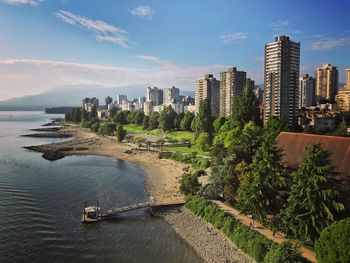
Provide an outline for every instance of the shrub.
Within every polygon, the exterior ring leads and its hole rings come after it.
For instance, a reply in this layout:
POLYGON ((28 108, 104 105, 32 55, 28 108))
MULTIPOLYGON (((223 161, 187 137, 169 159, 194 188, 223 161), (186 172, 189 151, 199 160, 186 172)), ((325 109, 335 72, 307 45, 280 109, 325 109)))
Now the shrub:
POLYGON ((179 182, 180 186, 179 189, 182 194, 187 195, 192 195, 198 193, 199 190, 201 185, 199 184, 198 180, 198 176, 191 174, 185 174, 180 178, 179 182))
POLYGON ((301 252, 299 247, 295 245, 288 241, 287 241, 277 246, 274 246, 267 254, 265 258, 265 262, 274 263, 298 263, 307 262, 307 260, 301 256, 301 252))
POLYGON ((322 263, 339 262, 341 263, 350 262, 350 217, 346 218, 346 219, 336 222, 322 230, 321 234, 315 245, 315 249, 316 255, 318 262, 322 263))

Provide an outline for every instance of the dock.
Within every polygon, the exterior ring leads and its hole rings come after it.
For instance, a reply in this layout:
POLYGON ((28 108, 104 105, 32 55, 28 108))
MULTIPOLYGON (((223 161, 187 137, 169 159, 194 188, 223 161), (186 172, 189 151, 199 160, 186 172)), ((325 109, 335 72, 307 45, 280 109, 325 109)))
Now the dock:
POLYGON ((87 206, 85 201, 85 207, 83 211, 82 220, 83 223, 89 223, 98 222, 103 220, 107 220, 114 219, 118 218, 121 214, 126 212, 144 208, 147 208, 150 214, 153 215, 156 210, 160 208, 166 207, 183 205, 185 203, 183 200, 168 202, 156 203, 151 196, 150 201, 141 203, 137 203, 122 207, 109 209, 109 210, 105 212, 101 212, 98 201, 96 206, 87 206))

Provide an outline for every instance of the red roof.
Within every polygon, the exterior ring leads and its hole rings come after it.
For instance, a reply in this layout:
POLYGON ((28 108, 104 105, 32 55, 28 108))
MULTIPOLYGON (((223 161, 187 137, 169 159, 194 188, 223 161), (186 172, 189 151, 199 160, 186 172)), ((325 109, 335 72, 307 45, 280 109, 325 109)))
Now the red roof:
POLYGON ((350 181, 350 138, 343 137, 329 136, 308 134, 287 132, 281 132, 277 138, 278 145, 282 148, 284 154, 283 159, 289 168, 296 169, 301 159, 305 154, 305 147, 311 145, 309 144, 320 142, 324 149, 329 151, 331 160, 336 172, 341 173, 343 178, 350 181))

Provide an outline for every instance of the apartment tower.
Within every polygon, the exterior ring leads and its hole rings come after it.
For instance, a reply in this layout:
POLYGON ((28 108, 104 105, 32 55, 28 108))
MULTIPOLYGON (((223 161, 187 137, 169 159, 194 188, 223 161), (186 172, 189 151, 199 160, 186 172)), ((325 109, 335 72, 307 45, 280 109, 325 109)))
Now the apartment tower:
POLYGON ((316 98, 317 102, 321 102, 325 100, 327 100, 334 101, 337 90, 338 80, 338 72, 337 67, 333 66, 330 64, 326 64, 316 70, 315 75, 315 86, 316 98))
POLYGON ((198 114, 200 101, 205 100, 203 99, 208 99, 211 107, 211 114, 216 117, 219 116, 220 110, 220 81, 219 81, 215 78, 214 78, 212 74, 207 74, 201 79, 196 80, 195 85, 195 112, 198 114))
POLYGON ((232 114, 234 97, 236 96, 240 96, 243 94, 243 90, 246 84, 246 72, 242 71, 238 71, 236 67, 230 67, 224 72, 220 72, 220 115, 228 117, 232 114))
POLYGON ((148 101, 152 101, 152 105, 155 106, 157 106, 163 104, 163 91, 162 89, 158 89, 158 87, 148 87, 146 93, 146 100, 148 101))
POLYGON ((264 96, 264 123, 272 116, 276 116, 280 118, 283 116, 287 119, 290 126, 297 124, 299 103, 299 87, 300 57, 300 42, 294 42, 287 36, 276 36, 275 42, 269 43, 265 45, 264 83, 265 87, 264 96))
POLYGON ((299 108, 308 107, 312 106, 315 102, 315 79, 307 74, 304 74, 301 78, 300 76, 299 85, 299 108))
POLYGON ((180 93, 179 89, 174 86, 172 86, 166 89, 165 102, 168 103, 172 103, 174 99, 176 103, 177 102, 180 100, 180 96, 179 93, 180 93))
POLYGON ((335 98, 336 102, 337 102, 338 108, 341 112, 350 112, 350 69, 346 69, 346 82, 344 86, 340 89, 339 88, 338 93, 335 98))

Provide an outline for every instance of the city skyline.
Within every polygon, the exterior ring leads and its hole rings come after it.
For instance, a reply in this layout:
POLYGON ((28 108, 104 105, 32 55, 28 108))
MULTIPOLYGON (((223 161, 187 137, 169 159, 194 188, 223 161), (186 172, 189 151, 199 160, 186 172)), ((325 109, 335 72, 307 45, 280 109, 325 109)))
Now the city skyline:
POLYGON ((348 26, 341 23, 347 19, 344 10, 350 7, 345 1, 334 4, 330 1, 310 1, 301 7, 290 1, 282 4, 275 1, 264 3, 253 1, 242 3, 225 1, 216 6, 214 1, 206 1, 199 4, 182 1, 171 3, 130 1, 106 1, 103 5, 97 2, 91 2, 87 5, 79 1, 61 1, 53 2, 37 0, 1 0, 0 5, 0 19, 3 38, 0 48, 0 87, 0 101, 13 97, 36 94, 60 85, 84 85, 93 84, 113 87, 125 85, 137 85, 167 87, 174 85, 182 90, 195 90, 195 80, 212 73, 216 78, 230 66, 235 66, 244 71, 258 84, 263 83, 264 45, 277 35, 289 35, 294 41, 301 42, 301 75, 307 73, 313 76, 315 69, 325 64, 332 64, 339 69, 339 82, 345 82, 345 69, 350 67, 346 58, 350 56, 350 32, 348 26))

